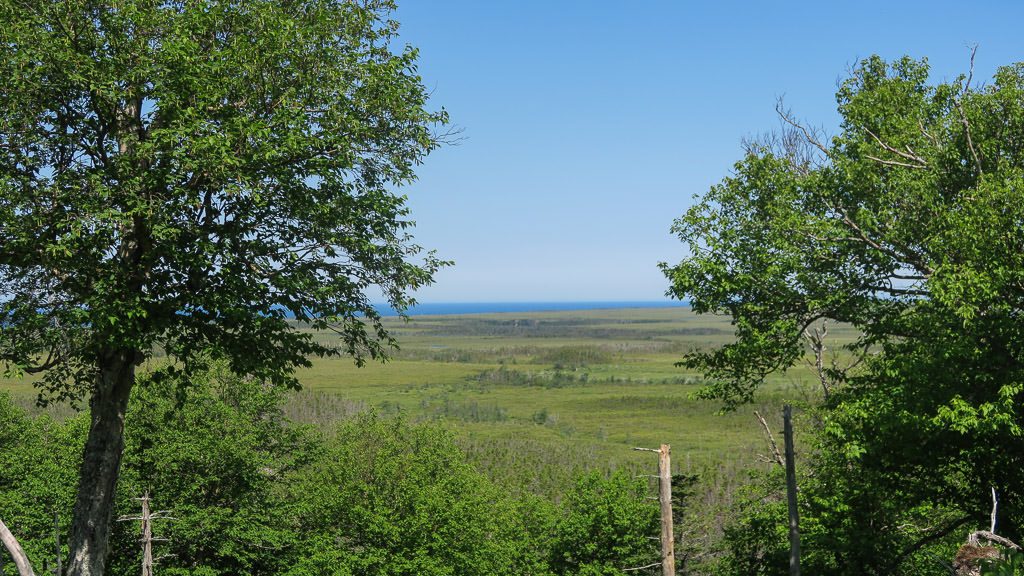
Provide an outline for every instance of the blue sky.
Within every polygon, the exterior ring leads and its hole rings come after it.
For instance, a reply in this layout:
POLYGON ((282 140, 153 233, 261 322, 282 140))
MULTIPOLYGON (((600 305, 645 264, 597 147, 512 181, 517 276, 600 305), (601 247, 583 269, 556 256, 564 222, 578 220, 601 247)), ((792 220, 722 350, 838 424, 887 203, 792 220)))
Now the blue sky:
POLYGON ((404 0, 394 16, 402 23, 402 41, 420 48, 420 71, 437 107, 445 106, 465 140, 433 153, 419 171, 419 181, 403 191, 409 195, 419 243, 456 262, 416 297, 424 302, 660 300, 668 284, 656 266, 659 261, 675 262, 684 256, 684 247, 668 232, 673 220, 710 186, 724 177, 741 154, 741 138, 776 129, 775 101, 781 96, 799 118, 832 132, 836 130, 835 87, 855 62, 870 55, 928 57, 935 81, 950 79, 969 69, 969 45, 978 44, 974 78, 986 81, 1000 65, 1024 59, 1024 2, 850 2, 570 1, 404 0))

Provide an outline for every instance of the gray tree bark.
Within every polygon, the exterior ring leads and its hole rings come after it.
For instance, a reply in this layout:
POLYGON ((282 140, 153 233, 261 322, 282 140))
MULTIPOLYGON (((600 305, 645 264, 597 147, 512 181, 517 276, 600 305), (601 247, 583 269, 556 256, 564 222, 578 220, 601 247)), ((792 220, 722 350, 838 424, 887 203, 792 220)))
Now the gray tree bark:
POLYGON ((118 350, 101 354, 97 383, 90 401, 91 424, 85 448, 69 542, 70 556, 65 576, 102 576, 105 571, 115 494, 124 444, 124 420, 129 397, 135 378, 135 368, 140 354, 132 350, 118 350))
POLYGON ((676 571, 675 562, 671 489, 671 479, 670 446, 666 444, 661 444, 659 451, 659 497, 661 513, 661 555, 663 576, 675 576, 676 571))
POLYGON ((792 422, 792 408, 787 403, 784 407, 784 435, 786 470, 787 493, 789 516, 790 562, 790 576, 800 576, 800 551, 799 520, 797 494, 797 486, 795 468, 795 455, 792 422))

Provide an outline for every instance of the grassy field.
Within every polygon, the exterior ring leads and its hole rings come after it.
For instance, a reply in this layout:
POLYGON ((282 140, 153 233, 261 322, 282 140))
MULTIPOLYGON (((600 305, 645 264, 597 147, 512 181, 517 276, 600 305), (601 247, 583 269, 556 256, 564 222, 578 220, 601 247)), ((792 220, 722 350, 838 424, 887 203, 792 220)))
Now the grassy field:
MULTIPOLYGON (((293 399, 289 409, 296 420, 327 423, 337 415, 369 407, 384 413, 402 413, 413 419, 437 419, 453 430, 469 454, 494 477, 507 480, 510 488, 545 493, 562 489, 567 478, 583 469, 654 465, 651 455, 631 449, 671 443, 677 470, 734 479, 736 470, 758 465, 757 453, 766 452, 765 438, 753 410, 765 415, 777 430, 781 428, 781 405, 788 401, 804 402, 817 397, 813 372, 806 366, 772 377, 753 405, 722 415, 719 403, 693 398, 701 383, 701 376, 674 365, 687 351, 719 346, 732 339, 732 328, 726 318, 696 315, 684 308, 663 308, 413 317, 409 322, 389 318, 388 325, 403 346, 389 363, 356 367, 347 359, 320 360, 298 375, 306 390, 293 399)), ((854 337, 852 330, 832 327, 829 340, 833 347, 854 337)))
MULTIPOLYGON (((449 427, 479 466, 513 489, 545 494, 560 492, 572 476, 582 470, 655 465, 649 454, 631 449, 671 443, 675 467, 681 472, 700 473, 713 482, 732 482, 737 470, 757 465, 757 454, 766 451, 764 435, 752 411, 759 410, 779 430, 783 402, 806 401, 817 395, 812 371, 806 367, 773 376, 753 405, 721 415, 718 403, 693 398, 702 377, 673 365, 688 351, 723 345, 733 337, 727 318, 695 315, 686 308, 664 308, 414 317, 407 322, 392 317, 385 321, 402 346, 390 362, 357 367, 345 357, 319 360, 298 375, 304 389, 291 397, 287 411, 296 421, 326 424, 369 407, 385 414, 403 414, 413 420, 437 420, 449 427)), ((6 380, 0 386, 28 402, 33 393, 30 382, 6 380)), ((833 328, 829 337, 836 345, 854 337, 850 329, 833 328)), ((315 335, 329 342, 326 334, 315 335)))

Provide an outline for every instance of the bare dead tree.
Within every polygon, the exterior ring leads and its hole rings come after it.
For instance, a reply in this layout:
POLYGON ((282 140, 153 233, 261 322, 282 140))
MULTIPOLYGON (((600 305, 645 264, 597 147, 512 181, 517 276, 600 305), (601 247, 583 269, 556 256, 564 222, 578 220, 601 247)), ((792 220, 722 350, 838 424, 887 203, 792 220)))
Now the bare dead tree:
MULTIPOLYGON (((658 499, 660 504, 661 520, 661 533, 660 537, 662 576, 675 576, 675 562, 672 507, 671 485, 672 481, 670 455, 670 445, 662 444, 659 449, 639 448, 634 448, 634 450, 658 453, 659 457, 658 473, 659 485, 659 494, 658 499)), ((636 571, 656 567, 660 563, 654 563, 643 566, 622 569, 624 571, 636 571)))
POLYGON ((663 576, 675 576, 675 563, 672 508, 671 483, 670 445, 662 444, 659 450, 659 494, 661 513, 661 540, 663 576))
POLYGON ((59 516, 58 512, 54 509, 54 542, 55 548, 56 570, 55 574, 58 576, 63 576, 63 556, 60 539, 60 531, 59 516))
POLYGON ((803 331, 802 335, 810 350, 812 356, 805 359, 805 363, 814 371, 823 395, 824 403, 828 402, 833 391, 847 378, 848 374, 863 362, 870 352, 866 345, 851 345, 846 347, 852 354, 852 358, 845 362, 841 362, 839 354, 829 348, 827 344, 827 339, 829 332, 829 319, 822 319, 820 324, 808 325, 803 331))
POLYGON ((797 486, 795 468, 795 454, 792 421, 792 407, 787 404, 784 408, 784 434, 786 469, 787 498, 788 502, 789 520, 790 558, 789 564, 790 570, 790 576, 800 576, 800 552, 799 519, 797 496, 797 486))
POLYGON ((142 504, 142 535, 141 540, 143 548, 142 569, 142 576, 153 576, 152 535, 151 519, 149 507, 149 497, 147 492, 141 500, 142 504))
POLYGON ((121 516, 117 521, 140 521, 140 544, 142 548, 142 576, 153 576, 155 562, 152 547, 155 541, 166 541, 167 539, 154 537, 152 531, 152 520, 175 519, 167 515, 168 511, 164 510, 152 512, 150 508, 151 499, 147 491, 142 497, 135 499, 141 502, 141 514, 136 516, 121 516))
POLYGON ((994 486, 991 487, 992 499, 993 504, 991 513, 990 518, 990 532, 995 533, 996 531, 996 525, 998 505, 998 497, 997 492, 994 486))

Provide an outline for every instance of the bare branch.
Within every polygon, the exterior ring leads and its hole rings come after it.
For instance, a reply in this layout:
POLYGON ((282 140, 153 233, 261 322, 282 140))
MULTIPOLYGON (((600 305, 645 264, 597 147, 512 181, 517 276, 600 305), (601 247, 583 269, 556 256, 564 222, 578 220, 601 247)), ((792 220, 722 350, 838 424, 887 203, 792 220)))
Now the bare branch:
POLYGON ((744 137, 741 143, 746 154, 757 155, 766 150, 789 161, 791 168, 797 173, 803 176, 810 174, 812 168, 819 167, 818 152, 801 131, 786 123, 780 119, 781 126, 779 130, 773 131, 754 137, 744 137))
POLYGON ((926 129, 922 121, 918 118, 918 125, 920 130, 922 134, 930 140, 935 147, 940 147, 940 145, 937 138, 926 129))
POLYGON ((821 143, 811 131, 797 121, 793 120, 791 114, 783 108, 781 100, 776 105, 776 110, 782 120, 791 126, 799 130, 808 142, 814 146, 824 154, 826 158, 831 158, 831 155, 827 148, 821 143))
POLYGON ((829 379, 824 367, 824 355, 826 348, 824 340, 828 333, 827 324, 827 319, 822 322, 821 329, 808 327, 804 329, 803 334, 805 338, 809 343, 814 354, 814 361, 811 365, 815 370, 818 376, 822 388, 824 401, 828 403, 830 390, 829 379))
POLYGON ((769 460, 767 461, 772 462, 784 467, 785 464, 772 433, 765 419, 755 410, 754 414, 760 422, 765 432, 771 448, 773 452, 774 460, 769 460))
POLYGON ((875 156, 865 154, 865 157, 869 159, 885 165, 903 167, 915 169, 926 169, 928 166, 923 166, 919 164, 913 164, 892 160, 887 160, 879 158, 875 156))
POLYGON ((956 101, 956 106, 959 112, 964 129, 968 147, 972 155, 979 174, 984 174, 979 155, 973 143, 970 126, 963 104, 963 100, 970 90, 970 86, 973 79, 974 63, 977 50, 977 45, 973 45, 971 49, 969 73, 965 83, 963 91, 960 96, 956 101))
MULTIPOLYGON (((903 152, 887 144, 878 136, 868 128, 864 127, 864 130, 874 139, 876 143, 884 149, 906 160, 919 163, 914 166, 897 162, 895 164, 920 168, 925 168, 929 165, 926 160, 918 155, 906 144, 907 152, 903 152)), ((883 161, 873 157, 867 156, 875 161, 883 161)))
POLYGON ((34 576, 33 570, 27 556, 17 540, 4 523, 0 520, 0 539, 11 555, 14 561, 20 576, 34 576))
POLYGON ((996 524, 998 503, 998 499, 996 490, 994 486, 991 487, 992 499, 992 509, 991 513, 990 532, 995 533, 996 529, 996 524))
POLYGON ((642 566, 629 568, 622 568, 621 570, 625 572, 634 571, 644 570, 661 566, 660 562, 654 563, 642 566))
POLYGON ((988 541, 997 543, 1015 550, 1021 550, 1021 546, 1005 537, 999 536, 989 531, 979 530, 968 535, 967 542, 972 545, 979 546, 979 541, 983 539, 988 541))

